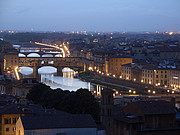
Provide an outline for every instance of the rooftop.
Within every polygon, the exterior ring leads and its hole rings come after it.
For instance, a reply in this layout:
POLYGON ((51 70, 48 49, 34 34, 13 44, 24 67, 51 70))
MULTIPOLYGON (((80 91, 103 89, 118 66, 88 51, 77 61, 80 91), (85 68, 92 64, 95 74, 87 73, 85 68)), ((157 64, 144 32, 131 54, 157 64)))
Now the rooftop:
POLYGON ((25 130, 40 129, 47 129, 64 128, 96 128, 97 126, 95 122, 90 115, 80 114, 82 115, 60 115, 42 116, 27 116, 21 117, 22 122, 25 130))

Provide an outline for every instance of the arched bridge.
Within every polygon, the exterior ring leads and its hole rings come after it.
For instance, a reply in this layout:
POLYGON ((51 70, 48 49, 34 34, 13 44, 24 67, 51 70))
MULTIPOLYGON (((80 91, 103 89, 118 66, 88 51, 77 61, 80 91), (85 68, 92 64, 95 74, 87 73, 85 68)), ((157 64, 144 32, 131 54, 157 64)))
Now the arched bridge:
POLYGON ((41 51, 37 52, 19 52, 19 54, 23 54, 25 56, 23 57, 28 57, 28 55, 33 54, 38 54, 40 58, 41 57, 45 57, 47 55, 51 55, 53 57, 57 57, 55 56, 59 55, 63 56, 63 53, 61 52, 56 52, 58 51, 54 52, 48 52, 41 51))
POLYGON ((38 68, 45 66, 52 66, 56 68, 57 68, 57 75, 62 75, 62 70, 64 67, 68 67, 73 68, 75 67, 83 69, 84 65, 82 61, 82 58, 76 57, 65 57, 67 58, 57 57, 52 58, 50 57, 20 57, 19 60, 19 67, 20 67, 24 66, 33 68, 33 74, 35 78, 38 74, 38 68))

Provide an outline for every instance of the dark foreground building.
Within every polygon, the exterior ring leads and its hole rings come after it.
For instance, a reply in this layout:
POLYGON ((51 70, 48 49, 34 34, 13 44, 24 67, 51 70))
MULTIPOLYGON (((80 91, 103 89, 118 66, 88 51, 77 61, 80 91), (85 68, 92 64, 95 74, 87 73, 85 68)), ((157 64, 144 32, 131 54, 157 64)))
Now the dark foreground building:
POLYGON ((103 93, 102 104, 104 104, 102 110, 102 122, 106 128, 107 134, 108 135, 180 135, 180 122, 178 118, 178 113, 174 107, 168 102, 164 101, 139 101, 133 102, 124 107, 122 107, 119 105, 114 105, 112 101, 113 96, 111 95, 114 93, 109 91, 111 90, 106 89, 103 93))

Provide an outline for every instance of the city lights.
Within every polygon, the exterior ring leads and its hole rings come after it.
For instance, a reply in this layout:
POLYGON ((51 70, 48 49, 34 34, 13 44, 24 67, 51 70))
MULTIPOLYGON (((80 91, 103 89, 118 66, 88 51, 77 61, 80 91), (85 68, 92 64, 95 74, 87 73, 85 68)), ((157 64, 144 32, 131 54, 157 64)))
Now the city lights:
POLYGON ((92 71, 94 69, 91 67, 89 67, 89 70, 92 71))
POLYGON ((16 0, 8 0, 1 0, 2 9, 0 11, 3 15, 0 22, 1 26, 0 33, 0 105, 1 118, 0 125, 1 131, 0 135, 31 134, 46 135, 105 135, 156 135, 180 135, 180 13, 178 13, 180 8, 180 0, 164 1, 126 0, 118 1, 65 1, 61 0, 53 1, 28 1, 20 2, 16 0))
POLYGON ((18 67, 15 68, 15 72, 17 79, 17 80, 21 80, 20 79, 18 72, 18 67))
POLYGON ((35 44, 45 46, 52 47, 58 49, 60 49, 62 51, 63 55, 63 57, 65 57, 65 53, 64 49, 61 48, 54 45, 45 44, 43 43, 35 42, 35 44))
POLYGON ((172 35, 173 33, 174 32, 169 32, 169 35, 172 35))
POLYGON ((65 50, 67 51, 68 55, 70 55, 70 52, 66 45, 64 45, 65 50))

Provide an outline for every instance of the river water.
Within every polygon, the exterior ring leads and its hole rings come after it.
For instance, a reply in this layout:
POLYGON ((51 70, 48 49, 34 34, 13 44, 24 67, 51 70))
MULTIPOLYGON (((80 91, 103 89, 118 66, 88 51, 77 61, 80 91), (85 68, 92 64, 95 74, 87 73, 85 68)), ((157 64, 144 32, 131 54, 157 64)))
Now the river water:
MULTIPOLYGON (((53 67, 47 66, 45 67, 43 67, 38 70, 38 73, 40 77, 40 81, 45 84, 49 86, 53 89, 60 88, 64 90, 76 91, 77 89, 81 88, 85 88, 91 90, 92 92, 94 87, 89 83, 91 82, 86 82, 82 81, 79 79, 73 77, 72 74, 72 70, 68 68, 64 69, 63 70, 63 76, 56 76, 56 73, 57 69, 53 67), (69 69, 69 73, 68 71, 69 69)), ((30 77, 33 72, 33 69, 28 67, 20 67, 20 68, 19 72, 25 77, 30 77)))

